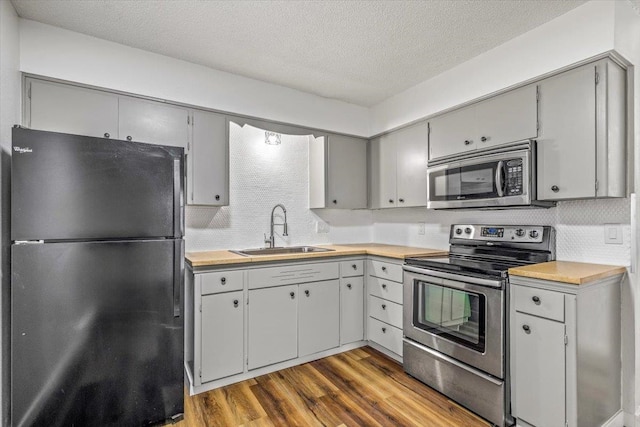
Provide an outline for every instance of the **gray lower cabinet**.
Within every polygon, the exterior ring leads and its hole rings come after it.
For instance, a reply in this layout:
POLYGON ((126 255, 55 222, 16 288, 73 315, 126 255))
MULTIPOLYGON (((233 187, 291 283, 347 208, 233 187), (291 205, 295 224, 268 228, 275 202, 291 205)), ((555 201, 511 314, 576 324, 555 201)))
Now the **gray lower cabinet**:
POLYGON ((248 319, 248 369, 254 369, 295 358, 298 356, 298 301, 300 297, 298 293, 298 284, 268 288, 249 290, 248 319))
POLYGON ((541 200, 559 200, 604 197, 626 197, 626 122, 625 118, 626 102, 626 74, 623 69, 611 60, 604 60, 580 67, 541 81, 539 106, 540 114, 540 132, 537 145, 538 154, 537 175, 537 198, 541 200))
POLYGON ((244 368, 243 364, 244 358, 244 310, 245 304, 243 290, 203 296, 201 302, 202 309, 201 316, 202 327, 201 332, 201 381, 206 382, 233 375, 242 373, 244 368))
POLYGON ((514 276, 510 277, 510 349, 512 413, 520 425, 543 427, 549 426, 588 427, 601 426, 621 410, 621 385, 620 284, 622 276, 618 275, 586 284, 576 285, 514 276))
POLYGON ((341 345, 353 342, 364 340, 364 281, 362 276, 358 277, 344 277, 340 279, 340 343, 341 345))
POLYGON ((339 280, 325 281, 299 285, 298 318, 298 356, 301 357, 340 346, 340 291, 339 280))

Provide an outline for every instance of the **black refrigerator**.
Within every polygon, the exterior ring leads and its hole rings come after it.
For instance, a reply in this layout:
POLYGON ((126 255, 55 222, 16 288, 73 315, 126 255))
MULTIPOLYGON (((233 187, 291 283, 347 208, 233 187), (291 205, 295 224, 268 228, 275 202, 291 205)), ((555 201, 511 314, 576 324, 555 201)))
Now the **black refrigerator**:
POLYGON ((184 247, 183 148, 31 130, 15 127, 12 134, 11 206, 11 424, 15 426, 132 426, 161 423, 165 420, 180 418, 183 411, 183 304, 182 300, 184 247))

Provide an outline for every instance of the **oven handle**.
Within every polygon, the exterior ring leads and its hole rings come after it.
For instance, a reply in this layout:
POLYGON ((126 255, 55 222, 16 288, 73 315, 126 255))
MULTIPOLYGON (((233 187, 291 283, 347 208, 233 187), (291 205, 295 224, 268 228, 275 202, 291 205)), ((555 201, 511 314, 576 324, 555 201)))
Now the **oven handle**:
POLYGON ((496 189, 499 197, 503 197, 504 196, 504 192, 503 171, 504 163, 501 159, 497 165, 495 175, 496 189))
POLYGON ((448 273, 424 269, 425 268, 418 268, 405 265, 403 270, 413 273, 421 275, 433 276, 434 277, 470 283, 493 288, 502 288, 503 284, 503 281, 486 279, 479 278, 448 273))
POLYGON ((443 360, 457 367, 461 368, 494 384, 497 386, 503 386, 503 381, 499 380, 480 371, 467 366, 448 356, 422 345, 404 338, 403 341, 407 344, 412 346, 420 350, 428 353, 432 356, 438 359, 443 360))

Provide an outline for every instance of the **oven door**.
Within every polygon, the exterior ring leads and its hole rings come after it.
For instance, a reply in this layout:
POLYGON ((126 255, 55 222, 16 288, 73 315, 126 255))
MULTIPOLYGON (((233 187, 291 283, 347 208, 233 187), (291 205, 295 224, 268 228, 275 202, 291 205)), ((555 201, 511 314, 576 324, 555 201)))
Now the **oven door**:
POLYGON ((504 335, 505 331, 504 282, 499 280, 477 278, 413 267, 405 266, 403 322, 403 328, 405 337, 499 378, 504 378, 504 335))
POLYGON ((531 204, 531 153, 530 149, 526 149, 471 158, 428 168, 428 198, 427 207, 436 209, 526 205, 531 204))

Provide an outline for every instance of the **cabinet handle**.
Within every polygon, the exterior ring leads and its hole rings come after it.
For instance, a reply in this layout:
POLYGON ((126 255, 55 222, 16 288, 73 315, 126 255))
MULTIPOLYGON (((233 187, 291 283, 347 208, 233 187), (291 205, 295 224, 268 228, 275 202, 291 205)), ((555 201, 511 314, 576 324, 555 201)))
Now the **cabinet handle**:
POLYGON ((559 192, 559 187, 557 185, 553 185, 551 188, 552 191, 556 193, 559 192))
POLYGON ((333 200, 333 202, 332 200, 333 204, 337 204, 337 200, 333 200))
POLYGON ((350 289, 352 288, 352 285, 351 284, 347 284, 347 288, 350 289))
POLYGON ((308 290, 306 290, 304 291, 306 296, 309 297, 310 295, 310 291, 308 290))
POLYGON ((290 292, 290 294, 289 294, 292 300, 293 298, 294 300, 295 294, 294 292, 290 292))
POLYGON ((357 270, 357 265, 356 264, 352 264, 352 268, 355 270, 357 270))
POLYGON ((220 280, 222 285, 225 285, 226 283, 226 279, 225 277, 221 277, 221 279, 220 280))
POLYGON ((484 136, 482 136, 481 139, 482 142, 486 142, 488 139, 488 137, 484 136))
POLYGON ((382 327, 382 332, 385 333, 386 333, 386 327, 382 327))
POLYGON ((381 269, 383 272, 386 272, 387 269, 386 266, 382 266, 381 269))
POLYGON ((389 203, 393 203, 394 202, 393 199, 389 199, 389 203))
POLYGON ((220 200, 220 195, 215 195, 215 200, 218 201, 220 200))
POLYGON ((386 284, 382 284, 382 288, 385 289, 387 288, 387 285, 386 284))
POLYGON ((383 310, 386 310, 386 304, 382 304, 381 306, 383 310))
POLYGON ((539 297, 537 296, 533 296, 532 298, 533 302, 537 305, 540 305, 541 303, 541 301, 539 297))
POLYGON ((132 141, 132 137, 131 136, 127 136, 126 138, 128 141, 132 141))
POLYGON ((529 326, 525 324, 525 325, 522 326, 523 330, 526 332, 524 333, 530 334, 531 332, 531 330, 529 326))
POLYGON ((239 303, 239 302, 237 299, 233 301, 234 307, 237 308, 239 303))
POLYGON ((104 133, 104 137, 106 138, 110 138, 110 134, 108 133, 104 133))
POLYGON ((399 201, 400 203, 404 203, 404 199, 400 198, 399 201))
POLYGON ((472 144, 472 141, 470 140, 466 140, 465 139, 464 144, 468 146, 468 145, 472 144))

